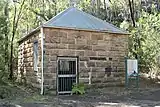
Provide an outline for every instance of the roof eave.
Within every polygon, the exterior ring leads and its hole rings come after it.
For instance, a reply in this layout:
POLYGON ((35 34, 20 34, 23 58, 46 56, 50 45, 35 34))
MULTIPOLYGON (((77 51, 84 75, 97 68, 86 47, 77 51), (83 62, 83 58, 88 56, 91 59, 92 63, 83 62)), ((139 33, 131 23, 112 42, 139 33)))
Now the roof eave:
POLYGON ((41 30, 39 29, 43 26, 40 26, 38 27, 27 34, 21 38, 16 42, 20 43, 21 42, 33 34, 39 31, 41 30))
POLYGON ((114 32, 106 30, 102 30, 90 29, 85 29, 73 27, 62 27, 58 26, 60 27, 54 26, 42 26, 45 28, 50 28, 63 29, 76 30, 88 31, 97 32, 111 33, 117 34, 121 34, 130 35, 130 33, 126 32, 114 32))

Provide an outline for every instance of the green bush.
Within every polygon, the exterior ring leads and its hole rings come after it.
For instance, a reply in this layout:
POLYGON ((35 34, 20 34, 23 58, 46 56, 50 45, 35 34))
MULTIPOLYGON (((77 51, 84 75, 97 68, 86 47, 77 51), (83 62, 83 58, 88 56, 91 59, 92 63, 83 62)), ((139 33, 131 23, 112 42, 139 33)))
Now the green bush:
POLYGON ((129 48, 129 52, 128 56, 131 58, 136 57, 137 54, 139 67, 141 72, 143 72, 147 73, 152 71, 155 72, 155 70, 160 68, 160 48, 159 49, 160 45, 160 13, 156 11, 155 12, 153 8, 153 11, 150 13, 148 13, 144 11, 142 11, 141 15, 136 21, 136 27, 130 27, 129 23, 125 22, 124 21, 121 25, 122 28, 127 29, 131 32, 131 35, 129 35, 129 43, 128 41, 129 48))
POLYGON ((72 87, 72 93, 75 94, 82 94, 80 95, 85 94, 85 88, 83 83, 79 83, 81 84, 74 84, 72 87))

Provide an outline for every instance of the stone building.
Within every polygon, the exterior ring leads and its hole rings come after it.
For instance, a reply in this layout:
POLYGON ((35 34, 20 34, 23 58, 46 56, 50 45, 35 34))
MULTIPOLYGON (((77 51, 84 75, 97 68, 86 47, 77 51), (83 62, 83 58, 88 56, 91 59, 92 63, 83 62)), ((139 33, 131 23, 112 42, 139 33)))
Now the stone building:
POLYGON ((65 10, 54 17, 47 22, 19 40, 19 50, 18 73, 18 79, 24 78, 27 83, 32 85, 35 87, 41 88, 41 93, 43 93, 43 88, 48 89, 56 89, 58 93, 70 93, 73 83, 83 83, 91 85, 99 86, 118 85, 123 84, 125 71, 124 70, 125 63, 123 58, 127 55, 128 49, 128 33, 118 28, 113 25, 75 8, 72 7, 65 10))

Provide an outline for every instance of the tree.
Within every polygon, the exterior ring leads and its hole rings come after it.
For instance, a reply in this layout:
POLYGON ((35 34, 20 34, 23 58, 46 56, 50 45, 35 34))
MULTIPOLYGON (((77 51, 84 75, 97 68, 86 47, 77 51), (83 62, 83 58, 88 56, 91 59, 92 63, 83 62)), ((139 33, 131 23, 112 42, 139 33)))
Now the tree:
POLYGON ((133 26, 133 27, 137 26, 135 25, 134 12, 134 0, 132 0, 132 2, 129 0, 128 0, 130 11, 130 15, 132 20, 133 26))
POLYGON ((7 70, 8 68, 8 45, 9 41, 8 40, 9 29, 8 14, 8 2, 7 2, 3 0, 1 1, 0 2, 0 23, 1 21, 0 26, 0 76, 1 80, 7 70))
POLYGON ((131 54, 135 51, 134 48, 132 48, 134 44, 134 40, 136 39, 134 35, 137 35, 139 39, 140 44, 141 47, 138 48, 136 53, 140 56, 139 62, 141 66, 141 70, 143 71, 147 71, 147 72, 151 71, 155 68, 158 68, 159 66, 157 59, 160 55, 160 37, 159 38, 160 32, 160 27, 159 29, 160 23, 160 13, 159 13, 156 11, 152 12, 153 14, 148 13, 143 11, 142 14, 142 15, 138 20, 137 25, 132 31, 132 35, 130 39, 131 39, 132 43, 132 45, 130 45, 130 52, 131 54))
POLYGON ((10 58, 10 70, 9 79, 13 79, 13 46, 14 40, 18 25, 19 21, 21 17, 22 12, 25 1, 26 0, 23 0, 20 6, 19 11, 20 12, 16 12, 18 11, 16 6, 16 2, 14 2, 14 12, 13 23, 12 27, 13 25, 12 32, 11 42, 10 51, 11 49, 10 58))
POLYGON ((9 66, 8 65, 8 61, 9 57, 8 54, 9 56, 8 51, 8 46, 9 40, 8 42, 9 30, 9 14, 8 3, 9 5, 8 1, 6 1, 5 8, 4 9, 4 13, 6 22, 5 25, 6 23, 4 31, 5 33, 5 71, 8 71, 9 66))

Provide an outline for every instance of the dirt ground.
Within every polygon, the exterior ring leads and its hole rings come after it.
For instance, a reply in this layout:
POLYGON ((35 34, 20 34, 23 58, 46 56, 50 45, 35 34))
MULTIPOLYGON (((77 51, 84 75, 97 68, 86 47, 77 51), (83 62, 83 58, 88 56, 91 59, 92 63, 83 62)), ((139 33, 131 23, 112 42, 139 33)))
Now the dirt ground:
POLYGON ((1 84, 0 87, 0 107, 151 107, 160 106, 160 85, 152 82, 141 79, 140 82, 139 89, 130 87, 132 88, 127 89, 123 87, 113 87, 97 88, 93 88, 95 87, 86 90, 86 94, 82 95, 63 95, 57 96, 51 92, 52 91, 48 92, 43 96, 39 95, 40 90, 36 90, 32 88, 24 86, 19 86, 12 84, 1 84))

